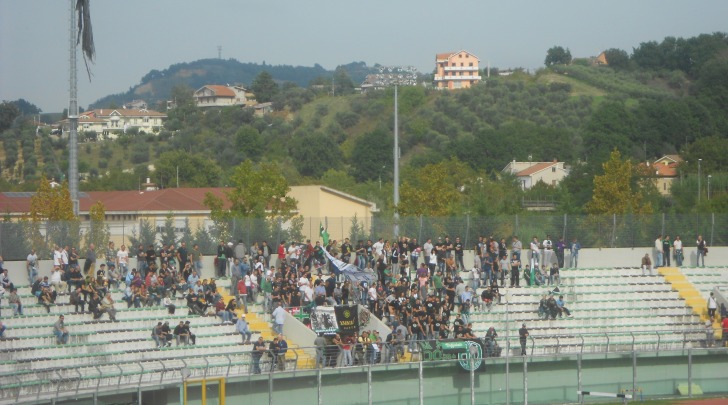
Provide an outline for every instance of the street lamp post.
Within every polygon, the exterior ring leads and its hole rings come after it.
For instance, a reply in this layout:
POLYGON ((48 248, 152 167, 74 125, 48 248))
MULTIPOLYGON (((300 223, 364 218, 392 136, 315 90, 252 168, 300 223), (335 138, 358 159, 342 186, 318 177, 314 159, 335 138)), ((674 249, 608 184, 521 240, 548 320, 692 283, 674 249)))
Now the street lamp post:
POLYGON ((701 165, 702 159, 698 159, 698 193, 697 197, 698 205, 700 204, 701 198, 701 165))
POLYGON ((399 150, 398 127, 398 87, 395 83, 394 90, 394 149, 393 153, 394 163, 393 183, 394 193, 393 197, 394 211, 394 225, 393 230, 395 239, 399 237, 399 215, 398 211, 399 197, 399 150))
POLYGON ((712 175, 708 175, 707 177, 708 183, 707 195, 707 199, 710 200, 711 194, 711 179, 712 175))

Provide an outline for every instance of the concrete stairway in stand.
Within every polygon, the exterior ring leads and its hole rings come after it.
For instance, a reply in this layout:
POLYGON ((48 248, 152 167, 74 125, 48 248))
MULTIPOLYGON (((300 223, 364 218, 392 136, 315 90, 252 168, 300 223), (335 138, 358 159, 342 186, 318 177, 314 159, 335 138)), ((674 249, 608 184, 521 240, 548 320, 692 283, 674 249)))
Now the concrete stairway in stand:
MULTIPOLYGON (((677 267, 659 267, 658 271, 671 285, 673 290, 678 292, 679 296, 685 300, 685 302, 700 319, 703 323, 709 319, 707 311, 707 301, 703 297, 701 293, 677 267)), ((720 338, 722 329, 717 320, 711 323, 716 335, 720 338)))

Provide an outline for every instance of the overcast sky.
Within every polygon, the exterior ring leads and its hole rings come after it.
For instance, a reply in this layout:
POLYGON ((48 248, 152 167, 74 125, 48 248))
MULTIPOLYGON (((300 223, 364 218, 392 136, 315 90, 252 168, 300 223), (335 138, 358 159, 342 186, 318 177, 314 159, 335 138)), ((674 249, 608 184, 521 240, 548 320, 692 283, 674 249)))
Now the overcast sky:
MULTIPOLYGON (((328 69, 354 61, 392 65, 413 65, 423 72, 433 71, 435 53, 466 49, 491 66, 537 68, 542 66, 547 49, 555 45, 569 47, 574 57, 595 56, 605 49, 615 47, 629 52, 642 41, 661 40, 666 36, 687 37, 718 31, 728 31, 728 0, 611 0, 607 1, 479 0, 440 1, 422 0, 256 0, 91 0, 91 15, 97 54, 92 80, 88 80, 79 51, 79 105, 84 106, 108 94, 126 91, 152 69, 162 70, 175 63, 217 57, 218 46, 222 46, 222 57, 247 62, 311 66, 317 62, 328 69)), ((68 105, 69 0, 0 0, 0 100, 26 99, 48 112, 60 111, 68 105)))

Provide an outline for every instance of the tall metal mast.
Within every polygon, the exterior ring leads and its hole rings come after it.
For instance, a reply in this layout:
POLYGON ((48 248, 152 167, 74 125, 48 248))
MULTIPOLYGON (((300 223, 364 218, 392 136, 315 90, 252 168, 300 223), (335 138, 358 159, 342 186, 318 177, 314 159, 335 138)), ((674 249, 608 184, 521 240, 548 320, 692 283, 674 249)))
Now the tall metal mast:
POLYGON ((69 125, 69 164, 68 175, 69 189, 72 202, 74 215, 78 216, 79 212, 79 200, 78 195, 79 191, 78 158, 78 137, 77 133, 78 121, 77 80, 77 26, 75 4, 77 0, 69 0, 70 6, 69 57, 70 72, 69 89, 69 107, 68 111, 69 125))

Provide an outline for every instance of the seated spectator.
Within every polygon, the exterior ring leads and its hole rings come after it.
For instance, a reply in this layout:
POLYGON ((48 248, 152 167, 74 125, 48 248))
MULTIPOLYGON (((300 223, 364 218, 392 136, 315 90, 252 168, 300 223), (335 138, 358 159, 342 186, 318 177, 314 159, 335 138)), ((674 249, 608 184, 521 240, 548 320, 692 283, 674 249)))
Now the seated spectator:
POLYGON ((236 327, 236 331, 241 334, 242 338, 242 343, 243 345, 251 343, 251 339, 252 333, 249 328, 246 318, 245 314, 241 314, 240 318, 237 320, 236 327))
POLYGON ((552 285, 560 285, 561 283, 559 270, 558 263, 553 263, 550 270, 549 280, 549 284, 552 285))
POLYGON ((58 320, 55 323, 53 327, 53 332, 56 337, 56 344, 67 344, 70 336, 68 331, 65 326, 64 321, 64 315, 60 315, 58 320))
POLYGON ((168 291, 162 301, 162 305, 168 309, 168 314, 174 315, 173 314, 175 313, 176 307, 172 300, 170 296, 170 293, 168 291))
POLYGON ((230 319, 230 314, 225 308, 225 303, 221 300, 216 303, 215 305, 215 311, 216 315, 220 317, 222 319, 222 323, 226 325, 228 324, 232 324, 231 317, 230 319))
POLYGON ((107 292, 105 296, 101 302, 101 310, 109 315, 110 321, 117 322, 116 316, 117 312, 114 306, 114 301, 111 294, 107 292))
POLYGON ((15 288, 11 290, 9 295, 8 300, 10 304, 13 309, 13 314, 14 316, 19 315, 23 315, 23 308, 21 300, 17 293, 17 288, 16 290, 15 288))
POLYGON ((546 319, 551 318, 552 320, 556 319, 556 317, 560 312, 557 304, 555 299, 554 299, 553 295, 550 295, 546 303, 547 310, 546 311, 546 319))
POLYGON ((113 285, 115 289, 119 289, 119 285, 121 281, 122 276, 119 270, 117 269, 115 264, 111 264, 108 271, 108 282, 109 286, 113 285))
POLYGON ((0 255, 0 285, 2 285, 5 290, 9 291, 13 289, 14 289, 14 285, 11 281, 8 274, 8 269, 2 269, 2 258, 0 255))
POLYGON ((493 296, 492 290, 490 286, 488 286, 481 294, 481 303, 482 301, 481 309, 482 311, 482 307, 485 307, 490 312, 492 306, 493 296))
POLYGON ((157 348, 161 348, 165 346, 171 345, 167 340, 167 336, 163 329, 163 322, 158 322, 157 326, 154 327, 151 335, 157 346, 157 348))
POLYGON ((544 294, 539 302, 538 313, 539 318, 543 318, 547 317, 547 309, 548 311, 547 302, 548 300, 547 295, 544 294))
POLYGON ((498 335, 494 327, 491 326, 487 331, 485 340, 486 346, 486 353, 487 357, 495 357, 495 353, 497 345, 496 339, 498 335))
POLYGON ((185 321, 185 326, 184 324, 185 332, 188 334, 191 344, 194 345, 196 344, 196 335, 191 332, 190 325, 190 321, 185 321))
POLYGON ((176 341, 176 345, 179 346, 181 342, 182 343, 186 345, 189 345, 189 336, 186 332, 184 325, 184 321, 180 320, 179 324, 176 326, 173 332, 176 341))
POLYGON ((56 291, 65 291, 67 286, 65 281, 63 281, 64 272, 62 271, 60 267, 55 267, 52 271, 50 281, 50 285, 53 286, 56 291))
POLYGON ((71 289, 82 286, 84 282, 83 276, 80 271, 78 267, 70 267, 70 273, 68 277, 68 288, 71 289))
POLYGON ((556 304, 558 308, 559 312, 559 317, 562 317, 564 313, 569 317, 573 317, 572 316, 569 310, 565 306, 563 295, 560 295, 558 300, 556 300, 556 304))
POLYGON ((4 340, 6 339, 5 334, 5 332, 7 328, 0 320, 0 340, 4 340))
POLYGON ((103 314, 101 306, 101 300, 96 292, 94 293, 91 298, 88 302, 89 312, 93 314, 93 319, 96 320, 100 318, 103 314))
POLYGON ((81 287, 77 287, 71 292, 70 296, 69 303, 75 305, 74 313, 79 313, 78 307, 82 308, 81 309, 80 313, 85 313, 85 308, 86 302, 83 298, 81 291, 81 287))

